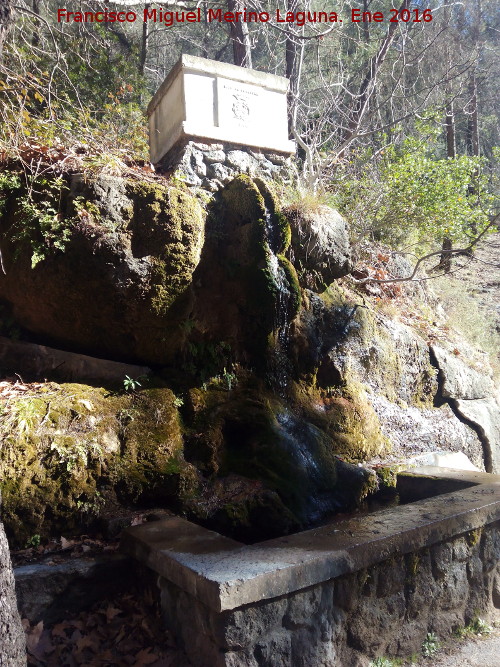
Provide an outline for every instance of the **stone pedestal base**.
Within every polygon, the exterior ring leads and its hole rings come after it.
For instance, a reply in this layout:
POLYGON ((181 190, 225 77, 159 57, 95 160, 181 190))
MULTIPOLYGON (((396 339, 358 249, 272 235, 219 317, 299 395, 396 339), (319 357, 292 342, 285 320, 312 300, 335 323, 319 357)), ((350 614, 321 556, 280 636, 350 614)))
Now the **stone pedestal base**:
POLYGON ((290 156, 285 154, 266 152, 253 149, 239 145, 222 143, 203 143, 191 141, 174 146, 156 167, 158 172, 170 175, 174 175, 188 185, 201 187, 211 192, 215 192, 236 176, 242 173, 269 179, 276 178, 283 182, 293 181, 294 171, 290 156))

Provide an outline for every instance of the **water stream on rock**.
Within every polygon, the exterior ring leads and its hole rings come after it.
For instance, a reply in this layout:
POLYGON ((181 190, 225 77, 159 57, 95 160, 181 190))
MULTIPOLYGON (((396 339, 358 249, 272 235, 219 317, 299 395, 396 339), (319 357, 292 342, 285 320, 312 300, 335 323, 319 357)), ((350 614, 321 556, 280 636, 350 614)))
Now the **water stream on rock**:
POLYGON ((275 344, 270 364, 270 375, 272 384, 274 385, 280 396, 285 397, 290 371, 290 365, 287 354, 288 350, 290 330, 290 316, 289 312, 290 290, 284 269, 280 265, 278 257, 273 248, 276 244, 275 239, 277 231, 273 223, 272 215, 266 207, 266 240, 269 251, 268 260, 268 267, 277 290, 277 296, 275 306, 273 329, 275 333, 275 344))

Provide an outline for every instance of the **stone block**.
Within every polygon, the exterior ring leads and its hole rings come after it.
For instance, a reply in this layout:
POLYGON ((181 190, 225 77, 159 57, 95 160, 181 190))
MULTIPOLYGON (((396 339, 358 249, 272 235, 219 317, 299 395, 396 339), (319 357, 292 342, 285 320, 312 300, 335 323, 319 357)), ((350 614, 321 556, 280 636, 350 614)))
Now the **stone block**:
POLYGON ((485 533, 483 539, 483 551, 482 558, 484 570, 486 572, 490 572, 497 568, 498 568, 500 555, 500 530, 495 527, 485 533))
POLYGON ((248 173, 258 166, 258 162, 250 154, 245 151, 238 150, 228 151, 226 158, 226 163, 238 173, 248 173))
POLYGON ((218 163, 224 163, 226 158, 225 152, 221 149, 217 150, 213 149, 205 152, 203 156, 205 161, 207 164, 218 163))
MULTIPOLYGON (((158 164, 176 144, 190 138, 197 138, 260 148, 289 155, 295 152, 295 144, 288 139, 287 100, 288 79, 282 77, 229 64, 183 54, 152 99, 148 107, 151 163, 158 164)), ((196 145, 210 148, 209 140, 196 145)))
POLYGON ((376 593, 377 597, 385 597, 390 596, 404 589, 406 578, 406 568, 402 559, 395 560, 384 563, 378 567, 378 575, 376 587, 376 593))
POLYGON ((356 575, 346 575, 335 580, 333 597, 335 605, 346 611, 351 611, 356 607, 359 593, 359 585, 356 575))
POLYGON ((285 597, 261 605, 244 608, 212 617, 212 629, 217 641, 224 649, 237 650, 247 648, 256 642, 258 638, 282 627, 282 620, 286 610, 288 601, 285 597))
POLYGON ((316 667, 329 667, 337 664, 337 651, 334 641, 322 641, 317 628, 302 628, 295 631, 292 636, 292 660, 290 664, 296 667, 309 667, 313 665, 316 667))
POLYGON ((224 164, 218 163, 212 163, 207 166, 207 174, 210 179, 215 179, 223 183, 224 183, 231 179, 232 175, 229 169, 224 164))
POLYGON ((404 592, 401 591, 393 595, 383 598, 364 598, 357 607, 349 622, 347 630, 349 644, 354 648, 370 655, 375 655, 382 651, 399 632, 405 616, 406 606, 404 592))
POLYGON ((261 638, 257 643, 255 647, 254 654, 259 667, 289 667, 293 664, 291 654, 291 636, 289 632, 283 631, 278 631, 261 638))
POLYGON ((319 612, 323 593, 322 588, 316 586, 308 589, 302 592, 299 592, 290 597, 285 617, 285 625, 288 627, 296 625, 310 625, 314 623, 314 616, 319 612))

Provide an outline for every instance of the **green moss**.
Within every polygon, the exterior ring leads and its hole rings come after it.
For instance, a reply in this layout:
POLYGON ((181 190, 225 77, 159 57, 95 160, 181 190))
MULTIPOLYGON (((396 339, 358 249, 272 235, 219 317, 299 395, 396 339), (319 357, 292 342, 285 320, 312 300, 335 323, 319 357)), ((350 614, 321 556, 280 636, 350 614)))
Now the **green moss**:
POLYGON ((285 215, 280 212, 276 216, 276 221, 278 226, 280 237, 280 242, 279 253, 285 253, 289 249, 291 242, 291 227, 285 215))
POLYGON ((420 567, 421 559, 421 555, 418 553, 411 553, 406 556, 406 566, 409 579, 414 579, 417 575, 420 567))
POLYGON ((225 213, 227 217, 227 221, 230 226, 237 226, 260 221, 262 225, 265 221, 266 211, 265 200, 253 180, 248 175, 240 175, 231 181, 222 191, 222 197, 225 207, 225 213))
POLYGON ((282 255, 278 255, 279 264, 284 270, 291 295, 289 318, 292 319, 296 316, 299 310, 301 302, 301 290, 296 270, 288 259, 282 255))
POLYGON ((480 542, 482 534, 482 528, 477 528, 479 529, 472 530, 467 533, 466 538, 468 545, 472 547, 476 546, 480 542))
POLYGON ((369 497, 375 494, 379 489, 377 475, 368 470, 365 481, 360 486, 356 493, 355 502, 359 506, 369 497))
POLYGON ((309 409, 308 413, 311 420, 323 429, 332 439, 335 452, 349 461, 363 461, 374 456, 384 454, 391 450, 390 442, 382 433, 379 420, 368 399, 365 387, 361 383, 350 380, 341 388, 336 388, 336 395, 321 399, 317 397, 314 402, 323 401, 326 410, 319 412, 315 409, 309 409))
POLYGON ((285 215, 280 210, 277 194, 271 184, 259 178, 254 178, 254 181, 258 188, 264 200, 268 213, 271 217, 272 224, 277 233, 275 241, 275 247, 273 247, 273 252, 284 254, 289 248, 291 241, 291 227, 285 215))
POLYGON ((76 384, 50 384, 47 391, 17 400, 11 400, 4 413, 0 429, 0 475, 3 500, 3 519, 10 536, 20 545, 32 534, 48 535, 61 530, 71 531, 83 520, 81 507, 100 507, 95 501, 102 488, 113 488, 124 503, 143 499, 174 499, 196 491, 196 476, 183 458, 183 445, 179 415, 174 404, 175 396, 169 389, 149 389, 125 395, 110 393, 105 389, 76 384))
POLYGON ((382 491, 391 489, 395 489, 397 484, 397 476, 398 470, 389 466, 383 466, 377 468, 376 473, 379 483, 380 488, 382 491))
POLYGON ((204 230, 205 214, 197 199, 189 194, 180 190, 155 183, 133 181, 128 184, 127 191, 134 203, 133 215, 129 227, 132 232, 132 244, 140 256, 150 255, 152 265, 150 294, 152 309, 159 315, 165 315, 176 300, 191 285, 193 273, 199 262, 204 241, 204 230))

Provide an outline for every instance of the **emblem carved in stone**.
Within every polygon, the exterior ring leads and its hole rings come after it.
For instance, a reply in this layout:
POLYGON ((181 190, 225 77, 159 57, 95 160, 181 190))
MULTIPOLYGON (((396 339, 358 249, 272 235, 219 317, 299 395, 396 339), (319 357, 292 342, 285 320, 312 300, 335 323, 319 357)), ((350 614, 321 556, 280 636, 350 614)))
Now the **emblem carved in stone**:
POLYGON ((233 95, 234 101, 233 100, 232 111, 233 115, 237 120, 244 121, 249 117, 250 113, 250 109, 246 100, 242 96, 238 95, 233 95))

